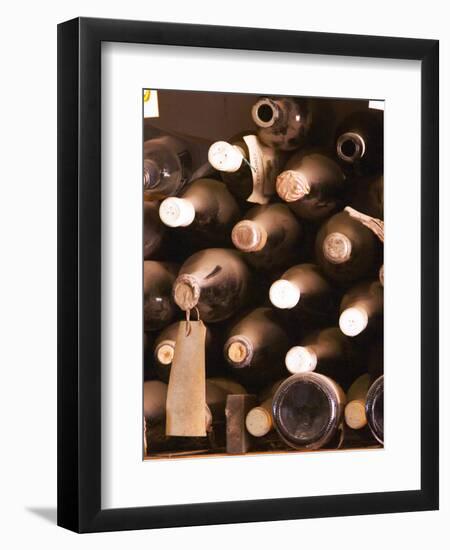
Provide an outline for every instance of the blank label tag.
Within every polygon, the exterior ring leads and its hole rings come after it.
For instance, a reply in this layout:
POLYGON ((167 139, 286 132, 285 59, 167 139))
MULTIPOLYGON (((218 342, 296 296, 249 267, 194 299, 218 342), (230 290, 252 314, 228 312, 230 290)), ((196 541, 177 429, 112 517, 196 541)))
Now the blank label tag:
POLYGON ((249 151, 249 162, 252 168, 253 188, 252 194, 246 200, 249 202, 260 204, 265 204, 270 201, 270 197, 274 194, 276 178, 280 169, 278 157, 273 149, 264 145, 253 135, 243 136, 243 139, 247 146, 249 151))
POLYGON ((199 437, 206 436, 206 408, 205 385, 205 346, 206 328, 202 321, 181 321, 179 327, 169 381, 166 405, 166 435, 171 436, 199 437))

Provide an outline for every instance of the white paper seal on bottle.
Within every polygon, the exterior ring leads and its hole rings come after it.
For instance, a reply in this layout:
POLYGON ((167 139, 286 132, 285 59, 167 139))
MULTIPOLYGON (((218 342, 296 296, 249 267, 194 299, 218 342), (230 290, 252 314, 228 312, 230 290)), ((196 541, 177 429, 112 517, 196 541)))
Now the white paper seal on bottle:
POLYGON ((285 363, 287 370, 293 374, 304 372, 313 372, 317 365, 317 357, 313 350, 310 348, 302 346, 293 346, 287 353, 285 359, 285 363))
POLYGON ((272 304, 279 309, 290 309, 296 306, 299 302, 301 293, 298 287, 293 283, 285 279, 279 279, 270 286, 269 297, 272 304))
POLYGON ((215 169, 224 172, 237 172, 240 168, 243 162, 244 154, 240 148, 224 141, 217 141, 210 146, 208 153, 208 161, 215 169))
POLYGON ((250 135, 242 137, 247 146, 249 151, 249 163, 251 167, 253 182, 253 191, 246 201, 260 204, 267 204, 272 196, 275 192, 275 185, 276 177, 279 171, 279 157, 274 149, 261 143, 255 135, 250 135))
POLYGON ((175 197, 169 197, 162 202, 159 209, 159 215, 162 222, 169 227, 183 227, 188 226, 195 220, 195 211, 194 207, 190 201, 186 199, 175 197))
POLYGON ((356 336, 365 330, 368 324, 368 316, 367 312, 363 309, 358 307, 351 307, 344 310, 341 314, 339 320, 339 326, 342 332, 346 335, 352 337, 356 336))

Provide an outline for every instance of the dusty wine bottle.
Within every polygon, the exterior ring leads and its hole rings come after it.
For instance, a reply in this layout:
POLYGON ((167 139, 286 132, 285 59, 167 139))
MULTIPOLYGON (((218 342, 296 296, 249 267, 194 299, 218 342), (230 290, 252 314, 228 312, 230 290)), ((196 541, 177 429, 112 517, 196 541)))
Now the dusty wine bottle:
POLYGON ((331 215, 342 207, 345 190, 345 176, 338 163, 325 153, 312 151, 307 153, 301 152, 295 153, 286 164, 284 171, 277 176, 276 189, 280 198, 287 203, 291 209, 298 217, 310 220, 321 220, 331 215))
POLYGON ((244 305, 249 296, 250 278, 250 273, 240 254, 235 250, 215 248, 210 248, 198 252, 193 255, 181 266, 178 277, 173 285, 173 293, 176 304, 184 311, 188 311, 197 308, 201 319, 205 322, 216 322, 224 320, 232 316, 238 309, 244 305))
POLYGON ((224 354, 227 361, 232 368, 234 377, 243 382, 245 386, 253 387, 265 384, 281 376, 284 372, 282 360, 289 346, 288 337, 277 316, 275 311, 266 307, 262 307, 254 309, 233 326, 224 345, 224 354))
POLYGON ((178 195, 186 184, 194 179, 204 177, 211 173, 211 168, 207 161, 207 142, 198 138, 172 135, 165 134, 155 137, 144 142, 144 168, 143 179, 145 200, 160 200, 170 196, 178 195))
POLYGON ((342 299, 340 309, 339 327, 344 334, 351 337, 357 336, 369 328, 375 328, 380 322, 383 311, 383 289, 381 285, 377 280, 373 282, 364 282, 353 287, 346 293, 342 299))
POLYGON ((251 112, 253 120, 258 127, 258 136, 262 142, 272 147, 288 151, 296 149, 304 145, 309 131, 311 127, 312 119, 310 107, 307 100, 302 98, 286 97, 275 98, 265 97, 261 97, 254 105, 251 112))
POLYGON ((189 185, 180 197, 169 197, 161 203, 159 211, 160 218, 165 225, 172 227, 189 227, 190 232, 196 234, 209 242, 214 239, 229 240, 228 236, 233 226, 239 218, 240 210, 235 200, 226 187, 224 183, 213 179, 199 179, 189 185))
POLYGON ((359 430, 363 428, 367 425, 367 419, 365 409, 367 392, 370 384, 370 375, 366 373, 356 379, 350 387, 347 393, 347 402, 344 413, 346 424, 352 429, 359 430))
POLYGON ((336 298, 333 290, 316 265, 306 263, 293 266, 289 269, 276 281, 270 286, 269 297, 271 302, 276 308, 283 309, 290 309, 294 310, 301 315, 319 320, 325 320, 336 315, 336 298))
POLYGON ((144 261, 144 272, 143 276, 144 288, 144 301, 143 305, 144 315, 144 330, 149 331, 158 330, 169 324, 175 316, 176 310, 172 297, 172 286, 175 280, 178 267, 174 264, 166 262, 149 261, 144 261))
POLYGON ((375 380, 368 390, 366 398, 366 414, 369 427, 374 437, 382 444, 384 443, 384 376, 381 376, 375 380))
POLYGON ((285 364, 288 371, 292 374, 315 371, 328 376, 335 375, 337 371, 342 375, 346 370, 350 372, 353 360, 350 342, 338 327, 330 327, 311 333, 301 340, 300 345, 290 348, 285 357, 285 364))
POLYGON ((358 220, 350 216, 348 212, 344 211, 333 216, 322 225, 316 237, 316 259, 326 275, 338 282, 349 283, 363 278, 373 273, 376 269, 381 252, 382 246, 375 234, 358 220))
POLYGON ((383 111, 376 109, 368 109, 368 110, 353 113, 346 118, 339 126, 336 133, 336 149, 338 157, 353 170, 356 174, 363 175, 376 174, 383 170, 383 111))
POLYGON ((274 395, 272 407, 272 415, 276 430, 285 443, 296 449, 318 449, 332 442, 342 424, 345 402, 345 395, 341 387, 334 380, 317 373, 310 372, 292 375, 281 384, 274 395))
POLYGON ((301 232, 301 226, 294 216, 286 206, 278 203, 255 207, 248 211, 244 219, 237 223, 232 230, 231 236, 234 246, 246 254, 246 258, 252 265, 270 270, 287 264, 294 258, 297 252, 296 247, 299 243, 301 232))
POLYGON ((241 201, 246 201, 259 204, 266 204, 275 193, 275 179, 285 160, 284 155, 262 143, 256 136, 250 134, 238 136, 229 142, 223 141, 218 141, 212 144, 208 153, 208 159, 211 165, 220 172, 223 180, 227 185, 231 193, 241 201))
POLYGON ((153 259, 157 255, 161 248, 166 231, 166 227, 161 221, 159 215, 159 202, 155 201, 144 201, 143 224, 144 257, 144 260, 148 260, 153 259))

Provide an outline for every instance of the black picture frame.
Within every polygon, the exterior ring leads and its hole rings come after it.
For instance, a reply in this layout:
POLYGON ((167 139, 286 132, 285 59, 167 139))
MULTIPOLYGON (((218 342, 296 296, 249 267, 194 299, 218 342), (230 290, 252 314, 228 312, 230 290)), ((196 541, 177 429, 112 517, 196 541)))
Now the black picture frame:
POLYGON ((439 43, 435 40, 367 36, 154 22, 78 18, 58 25, 58 525, 77 532, 90 532, 338 516, 430 510, 438 509, 439 452, 438 383, 438 239, 439 213, 438 170, 439 133, 438 90, 439 43), (101 45, 103 41, 185 46, 417 60, 421 62, 421 414, 421 490, 177 505, 101 510, 101 133, 101 45))

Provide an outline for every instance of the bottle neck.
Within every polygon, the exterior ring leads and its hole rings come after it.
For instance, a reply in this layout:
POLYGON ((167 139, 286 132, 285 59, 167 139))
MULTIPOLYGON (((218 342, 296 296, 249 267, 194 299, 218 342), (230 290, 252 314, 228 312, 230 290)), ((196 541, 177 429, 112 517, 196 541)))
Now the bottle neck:
POLYGON ((365 409, 365 401, 362 399, 356 399, 351 401, 346 405, 345 410, 345 420, 347 425, 351 428, 357 430, 361 429, 367 425, 367 419, 365 409))
POLYGON ((154 352, 155 358, 160 365, 167 366, 171 365, 172 363, 175 351, 175 340, 164 340, 158 344, 154 352))
POLYGON ((354 337, 362 333, 367 327, 369 320, 369 316, 366 308, 364 308, 362 304, 345 309, 341 314, 339 320, 339 326, 344 335, 351 337, 354 337))
POLYGON ((246 151, 240 146, 223 141, 219 141, 212 144, 208 152, 208 162, 217 170, 230 173, 237 172, 240 170, 247 157, 246 151))
POLYGON ((236 335, 228 339, 224 346, 225 357, 230 365, 235 368, 243 368, 247 367, 251 364, 254 354, 253 344, 248 338, 243 335, 236 335))
POLYGON ((269 297, 272 304, 279 309, 292 309, 300 302, 301 294, 299 287, 295 283, 285 279, 279 279, 270 286, 269 297))
POLYGON ((307 178, 303 172, 296 170, 287 170, 279 174, 276 181, 276 189, 277 193, 282 200, 286 202, 295 202, 301 200, 310 193, 311 188, 307 178))
POLYGON ((256 125, 261 128, 275 128, 282 125, 285 118, 283 110, 278 102, 269 98, 262 98, 252 107, 252 117, 256 125))
POLYGON ((161 169, 155 161, 151 159, 144 159, 144 170, 143 174, 144 180, 144 190, 146 191, 155 189, 160 183, 161 179, 161 169))
POLYGON ((246 427, 249 433, 255 437, 262 437, 269 433, 273 427, 272 415, 270 411, 272 402, 272 398, 261 405, 250 410, 246 417, 246 427))
POLYGON ((175 303, 184 311, 188 311, 196 307, 199 301, 201 291, 199 283, 194 276, 187 274, 181 274, 176 280, 173 287, 173 294, 175 303))
POLYGON ((285 362, 287 370, 293 374, 314 371, 317 365, 318 359, 317 354, 312 346, 294 346, 286 353, 285 362))
POLYGON ((345 162, 350 163, 354 163, 361 159, 365 155, 366 149, 366 145, 364 139, 360 134, 353 132, 347 132, 338 137, 336 145, 337 154, 339 158, 345 162))
POLYGON ((338 232, 334 232, 327 235, 324 240, 322 246, 322 251, 325 259, 334 264, 343 264, 349 261, 352 255, 352 242, 344 233, 338 232))
POLYGON ((195 208, 191 201, 187 198, 169 197, 160 204, 159 215, 162 222, 169 227, 185 227, 191 225, 195 218, 196 213, 195 208))
POLYGON ((261 224, 251 220, 243 220, 234 226, 231 236, 233 244, 239 249, 245 252, 254 252, 262 250, 265 246, 267 242, 268 236, 267 232, 261 224))

